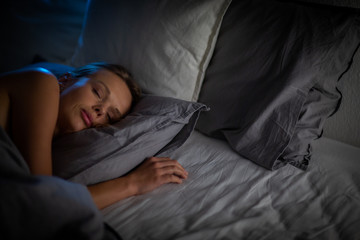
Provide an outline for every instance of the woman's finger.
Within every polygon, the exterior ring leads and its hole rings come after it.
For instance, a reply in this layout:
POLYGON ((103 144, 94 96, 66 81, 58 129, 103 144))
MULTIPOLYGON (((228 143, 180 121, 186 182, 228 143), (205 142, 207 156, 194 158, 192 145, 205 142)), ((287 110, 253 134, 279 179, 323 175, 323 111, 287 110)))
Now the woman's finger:
POLYGON ((176 183, 181 184, 182 182, 181 178, 178 177, 178 176, 171 174, 167 174, 169 175, 163 175, 162 178, 162 182, 163 184, 170 183, 176 183))
POLYGON ((188 175, 186 172, 181 169, 177 168, 179 167, 170 166, 166 166, 168 167, 164 167, 157 170, 160 176, 161 175, 169 175, 173 174, 178 176, 179 177, 186 179, 188 175))
POLYGON ((149 161, 156 162, 165 161, 172 160, 168 157, 152 157, 148 158, 149 161))
POLYGON ((181 169, 186 172, 186 171, 180 163, 178 163, 178 161, 170 159, 171 158, 157 158, 153 157, 152 159, 151 157, 151 162, 153 163, 156 168, 160 168, 170 166, 176 166, 180 168, 181 169))
POLYGON ((176 167, 186 172, 186 171, 181 164, 180 164, 175 160, 168 160, 170 161, 166 161, 160 162, 158 166, 160 167, 158 168, 161 168, 171 166, 176 167))

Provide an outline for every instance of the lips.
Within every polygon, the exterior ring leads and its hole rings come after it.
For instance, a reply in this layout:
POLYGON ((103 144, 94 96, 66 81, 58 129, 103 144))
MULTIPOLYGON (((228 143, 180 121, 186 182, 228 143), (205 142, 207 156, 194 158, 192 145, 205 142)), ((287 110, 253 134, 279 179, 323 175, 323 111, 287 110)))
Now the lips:
POLYGON ((82 117, 87 127, 91 127, 92 125, 92 119, 90 115, 83 109, 82 108, 81 113, 82 117))

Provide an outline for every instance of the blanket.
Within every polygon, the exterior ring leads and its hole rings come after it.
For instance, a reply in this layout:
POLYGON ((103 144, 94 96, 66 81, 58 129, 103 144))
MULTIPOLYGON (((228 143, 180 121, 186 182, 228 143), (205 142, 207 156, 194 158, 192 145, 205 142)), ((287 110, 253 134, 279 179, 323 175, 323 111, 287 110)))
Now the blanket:
POLYGON ((48 176, 37 176, 31 175, 28 167, 18 150, 4 130, 0 127, 0 228, 0 233, 1 239, 120 239, 118 235, 104 222, 101 214, 96 207, 86 187, 79 184, 72 183, 56 177, 48 176))

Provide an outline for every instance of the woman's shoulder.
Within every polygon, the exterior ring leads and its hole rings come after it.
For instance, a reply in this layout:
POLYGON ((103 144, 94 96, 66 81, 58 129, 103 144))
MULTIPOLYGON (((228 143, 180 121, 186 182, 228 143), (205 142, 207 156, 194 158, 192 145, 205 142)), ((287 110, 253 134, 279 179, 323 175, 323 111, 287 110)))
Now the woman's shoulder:
POLYGON ((18 108, 16 109, 30 110, 30 109, 34 110, 41 107, 47 109, 57 109, 59 103, 60 90, 57 78, 53 74, 47 70, 42 68, 29 68, 27 69, 21 69, 16 71, 10 72, 0 77, 0 86, 3 90, 3 95, 7 95, 10 100, 12 106, 18 108))
POLYGON ((0 82, 0 87, 4 87, 5 93, 8 97, 8 102, 0 105, 0 110, 7 114, 4 118, 2 125, 7 126, 12 139, 24 157, 33 173, 51 174, 51 143, 57 121, 60 91, 57 79, 52 73, 42 68, 34 68, 30 69, 23 69, 11 72, 1 77, 0 82))
MULTIPOLYGON (((0 92, 1 96, 0 100, 0 112, 2 116, 0 123, 2 127, 6 128, 11 125, 12 125, 11 129, 21 129, 25 126, 35 129, 37 123, 30 124, 36 116, 43 116, 40 118, 36 118, 37 122, 48 121, 48 119, 56 120, 58 108, 60 91, 57 79, 52 73, 45 69, 41 68, 33 68, 29 69, 23 69, 6 73, 0 77, 0 92)), ((11 132, 13 136, 17 135, 13 132, 11 132)))
POLYGON ((6 89, 10 94, 17 92, 29 91, 33 94, 40 93, 48 90, 53 91, 59 92, 59 86, 57 78, 51 72, 46 69, 39 67, 34 68, 27 68, 14 71, 3 74, 0 78, 0 83, 2 88, 6 89))

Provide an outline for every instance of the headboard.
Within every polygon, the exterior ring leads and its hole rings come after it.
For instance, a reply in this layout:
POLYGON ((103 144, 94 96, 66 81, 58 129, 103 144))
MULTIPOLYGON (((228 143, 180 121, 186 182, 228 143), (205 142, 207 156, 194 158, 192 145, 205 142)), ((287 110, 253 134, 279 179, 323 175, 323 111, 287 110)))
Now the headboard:
POLYGON ((338 112, 328 119, 324 127, 324 136, 338 140, 360 147, 360 113, 358 109, 360 105, 360 98, 359 94, 360 90, 360 54, 358 50, 353 60, 352 66, 349 70, 343 77, 340 83, 339 90, 343 93, 342 101, 338 112))
POLYGON ((356 8, 360 9, 360 1, 356 0, 294 0, 292 1, 305 2, 312 3, 329 5, 334 6, 346 7, 351 8, 356 8))

